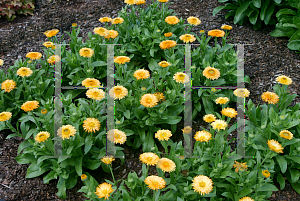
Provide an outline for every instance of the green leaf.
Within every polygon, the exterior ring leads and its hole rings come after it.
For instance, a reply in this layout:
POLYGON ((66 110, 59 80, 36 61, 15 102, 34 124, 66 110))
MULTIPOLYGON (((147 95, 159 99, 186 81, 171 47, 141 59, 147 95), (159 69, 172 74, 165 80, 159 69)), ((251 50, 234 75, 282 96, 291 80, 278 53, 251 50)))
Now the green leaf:
POLYGON ((289 169, 291 176, 291 183, 295 183, 296 182, 299 180, 300 174, 299 170, 295 169, 289 169))
POLYGON ((291 185, 295 191, 299 194, 300 194, 300 182, 299 181, 296 183, 291 183, 291 185))
POLYGON ((11 139, 9 138, 20 136, 17 134, 11 134, 7 136, 6 139, 11 139))
POLYGON ((261 8, 261 0, 254 0, 252 1, 254 6, 257 8, 261 8))
POLYGON ((239 192, 239 198, 241 198, 251 193, 253 190, 249 188, 245 188, 239 192))
POLYGON ((249 6, 250 5, 250 1, 246 1, 248 2, 244 2, 237 10, 234 18, 234 24, 236 24, 242 20, 245 16, 245 12, 249 6))
POLYGON ((291 9, 285 8, 280 10, 276 13, 276 17, 278 18, 282 15, 298 15, 296 14, 298 13, 291 9))
POLYGON ((149 63, 148 66, 151 71, 153 71, 157 68, 158 64, 155 60, 156 59, 151 58, 149 62, 148 60, 149 63))
POLYGON ((218 6, 220 7, 216 7, 213 11, 213 16, 214 16, 218 13, 227 6, 218 6))
POLYGON ((265 14, 264 21, 266 25, 268 24, 270 20, 275 8, 275 4, 271 4, 267 10, 265 14))
POLYGON ((249 19, 250 23, 254 25, 256 24, 258 17, 259 12, 256 10, 255 10, 250 14, 249 19))
POLYGON ((280 190, 283 190, 285 187, 285 180, 281 173, 279 171, 277 174, 277 181, 280 185, 280 190))
POLYGON ((265 18, 266 11, 269 5, 270 1, 271 0, 266 0, 264 1, 263 2, 263 3, 260 14, 260 19, 263 21, 265 18))
POLYGON ((300 164, 300 157, 298 156, 286 156, 286 158, 288 158, 294 161, 299 164, 300 164))
POLYGON ((50 171, 47 175, 43 177, 43 181, 45 184, 49 184, 47 183, 53 179, 57 179, 56 171, 52 170, 53 171, 50 171))
POLYGON ((34 163, 33 163, 28 167, 27 171, 26 178, 32 178, 37 177, 41 175, 45 172, 47 171, 44 169, 40 169, 40 168, 36 163, 35 161, 34 163))
POLYGON ((60 198, 62 199, 66 199, 66 189, 65 180, 64 178, 60 176, 59 179, 58 184, 57 182, 57 187, 58 191, 56 195, 60 198))
POLYGON ((25 154, 22 154, 18 155, 15 159, 18 163, 19 164, 27 164, 32 162, 36 160, 34 156, 33 155, 25 154))
POLYGON ((32 134, 37 133, 40 131, 37 129, 32 129, 28 131, 26 135, 25 139, 29 139, 30 138, 32 134))
POLYGON ((82 160, 83 156, 79 157, 76 157, 75 160, 75 169, 78 175, 81 176, 82 174, 82 160))
POLYGON ((265 184, 259 189, 256 191, 278 191, 278 189, 276 188, 277 187, 272 184, 269 184, 267 183, 265 184))
POLYGON ((74 175, 70 176, 69 177, 66 181, 66 189, 70 189, 74 187, 77 183, 78 179, 78 177, 73 174, 74 175))
POLYGON ((91 137, 88 136, 85 141, 85 145, 84 152, 86 155, 90 150, 92 146, 93 140, 89 138, 91 137))
POLYGON ((32 144, 28 141, 25 141, 23 142, 19 145, 17 154, 20 154, 21 151, 26 148, 30 146, 32 144))
POLYGON ((285 173, 287 169, 287 162, 283 157, 278 155, 276 158, 280 167, 282 173, 285 173))
POLYGON ((106 66, 108 64, 102 61, 96 61, 92 63, 91 66, 92 67, 106 66))
POLYGON ((289 49, 294 50, 300 50, 300 40, 294 40, 290 42, 289 42, 287 46, 288 46, 289 49))
POLYGON ((124 115, 127 119, 130 119, 130 112, 131 111, 127 110, 123 113, 124 115))
POLYGON ((100 167, 101 163, 100 160, 88 160, 84 165, 84 167, 90 169, 90 170, 94 170, 100 167))

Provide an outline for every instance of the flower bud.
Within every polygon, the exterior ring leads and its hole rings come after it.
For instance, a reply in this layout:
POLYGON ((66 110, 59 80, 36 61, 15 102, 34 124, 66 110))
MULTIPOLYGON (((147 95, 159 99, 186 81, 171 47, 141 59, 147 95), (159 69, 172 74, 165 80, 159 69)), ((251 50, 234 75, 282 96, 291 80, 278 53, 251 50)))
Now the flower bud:
POLYGON ((206 147, 206 151, 208 151, 208 152, 212 149, 208 147, 207 149, 206 147))
POLYGON ((134 179, 130 178, 129 177, 128 182, 133 182, 133 180, 134 179))
POLYGON ((281 120, 284 120, 285 118, 284 114, 283 116, 282 114, 280 117, 281 120))
POLYGON ((151 151, 154 151, 155 149, 155 147, 151 147, 151 151))
POLYGON ((214 92, 218 91, 214 88, 211 88, 212 93, 213 92, 214 92))
POLYGON ((261 128, 261 129, 265 129, 266 127, 266 125, 262 125, 261 128))
POLYGON ((184 191, 186 192, 189 191, 189 187, 184 187, 184 191))
POLYGON ((218 163, 217 166, 218 168, 222 168, 223 167, 222 163, 218 163))
POLYGON ((300 153, 300 147, 297 147, 297 149, 300 153))
POLYGON ((254 134, 249 134, 249 138, 254 138, 254 134))

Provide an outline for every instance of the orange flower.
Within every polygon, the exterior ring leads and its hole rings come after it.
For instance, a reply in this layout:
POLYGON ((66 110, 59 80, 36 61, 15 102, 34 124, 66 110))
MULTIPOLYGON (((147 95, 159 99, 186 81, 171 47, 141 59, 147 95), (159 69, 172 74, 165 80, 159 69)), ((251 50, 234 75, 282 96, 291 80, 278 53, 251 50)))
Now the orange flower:
POLYGON ((208 32, 208 35, 214 37, 221 37, 225 36, 225 32, 221 30, 215 29, 217 30, 212 30, 208 32))

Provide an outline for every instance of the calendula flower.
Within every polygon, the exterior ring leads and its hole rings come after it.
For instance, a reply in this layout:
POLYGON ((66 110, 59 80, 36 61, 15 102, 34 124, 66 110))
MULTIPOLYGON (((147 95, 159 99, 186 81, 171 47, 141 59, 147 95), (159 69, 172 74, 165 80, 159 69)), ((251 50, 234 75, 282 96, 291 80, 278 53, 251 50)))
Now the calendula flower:
POLYGON ((38 52, 30 52, 26 54, 26 57, 31 59, 34 60, 40 59, 42 56, 42 54, 38 52))
POLYGON ((100 123, 98 119, 92 118, 87 118, 87 119, 83 121, 83 127, 86 132, 92 132, 96 133, 94 132, 99 131, 100 127, 100 123))
POLYGON ((283 150, 284 149, 278 141, 274 140, 268 140, 268 141, 267 143, 271 151, 273 151, 277 153, 283 153, 282 149, 283 150))
POLYGON ((266 178, 270 177, 270 172, 267 170, 263 170, 262 173, 266 178))
POLYGON ((87 179, 87 175, 86 174, 82 174, 81 177, 82 182, 83 180, 87 179))
POLYGON ((0 65, 1 67, 4 63, 4 62, 1 58, 0 60, 0 65))
POLYGON ((101 160, 102 162, 108 165, 110 165, 114 160, 115 162, 115 158, 112 156, 103 156, 103 158, 101 160))
POLYGON ((149 186, 147 187, 153 190, 156 190, 165 188, 166 183, 164 179, 162 177, 151 175, 153 176, 148 176, 145 180, 144 182, 149 186))
POLYGON ((126 56, 118 56, 114 58, 114 62, 120 64, 125 64, 126 62, 130 62, 130 58, 126 56))
POLYGON ((56 63, 54 62, 59 62, 61 59, 59 55, 53 55, 49 57, 47 61, 48 63, 52 65, 56 63))
POLYGON ((218 69, 208 66, 210 67, 206 67, 203 72, 203 76, 204 76, 208 79, 214 80, 219 78, 220 76, 220 71, 218 69))
POLYGON ((140 88, 144 91, 148 88, 145 87, 140 88))
POLYGON ((180 20, 175 16, 169 16, 165 18, 165 22, 166 22, 171 25, 175 25, 175 24, 179 23, 180 20))
POLYGON ((232 26, 228 25, 222 25, 221 29, 228 30, 232 30, 232 26))
POLYGON ((263 101, 268 102, 268 104, 274 104, 278 103, 279 99, 279 97, 276 93, 272 92, 264 92, 261 96, 263 101))
POLYGON ((36 141, 39 143, 42 142, 46 141, 50 136, 50 133, 46 131, 41 131, 43 132, 40 132, 36 135, 35 140, 36 141))
POLYGON ((216 119, 215 115, 211 114, 208 114, 204 116, 203 119, 205 122, 210 123, 215 121, 216 119))
POLYGON ((33 71, 29 68, 25 67, 22 67, 17 70, 17 75, 21 76, 22 77, 30 77, 28 76, 32 75, 33 71))
POLYGON ((155 138, 159 139, 159 141, 168 141, 169 139, 172 135, 171 131, 169 130, 162 129, 162 130, 157 131, 155 134, 155 138))
POLYGON ((37 101, 28 101, 24 103, 23 103, 21 107, 21 109, 25 111, 26 112, 28 112, 38 108, 39 106, 39 102, 37 101))
POLYGON ((44 46, 48 48, 51 48, 54 44, 52 42, 48 41, 49 42, 44 42, 43 45, 44 46))
POLYGON ((108 34, 104 36, 105 39, 109 39, 112 38, 113 39, 117 37, 118 36, 118 32, 114 30, 108 30, 108 34))
POLYGON ((226 97, 220 97, 215 100, 216 104, 225 104, 230 100, 226 97))
POLYGON ((82 81, 82 86, 89 87, 100 87, 100 83, 101 85, 100 81, 94 78, 86 78, 86 79, 82 81))
POLYGON ((202 131, 197 131, 194 137, 195 140, 198 141, 203 142, 207 142, 213 138, 210 137, 212 137, 211 133, 208 132, 204 130, 202 131))
POLYGON ((41 112, 41 114, 47 114, 47 110, 46 109, 42 109, 41 112))
POLYGON ((108 17, 103 17, 98 20, 102 23, 109 22, 113 21, 112 20, 112 18, 108 17))
POLYGON ((140 69, 138 70, 136 70, 133 75, 137 80, 143 79, 141 80, 146 79, 150 77, 150 74, 148 70, 140 69))
POLYGON ((144 0, 137 0, 136 5, 146 4, 146 1, 144 0))
POLYGON ((241 201, 253 201, 255 200, 249 197, 244 197, 238 200, 241 201))
POLYGON ((95 27, 97 28, 93 28, 95 29, 93 30, 95 34, 97 34, 101 36, 106 36, 109 32, 106 28, 100 27, 95 27))
POLYGON ((0 115, 0 120, 1 122, 9 120, 12 116, 12 113, 10 112, 1 112, 0 115))
POLYGON ((147 165, 151 165, 153 166, 157 164, 159 160, 158 154, 157 156, 155 153, 150 152, 146 152, 146 153, 141 154, 139 158, 141 162, 147 165))
POLYGON ((5 90, 5 92, 9 92, 13 90, 15 87, 16 89, 16 82, 15 82, 12 80, 4 80, 6 81, 2 82, 1 87, 2 90, 5 90))
POLYGON ((77 131, 74 126, 70 125, 64 125, 57 130, 57 135, 61 137, 64 141, 64 139, 68 139, 76 134, 77 131))
POLYGON ((213 92, 216 92, 218 90, 215 88, 211 88, 212 93, 213 92))
POLYGON ((172 33, 170 32, 166 33, 163 35, 166 37, 171 37, 172 35, 172 33))
POLYGON ((196 17, 190 16, 191 17, 187 18, 187 20, 189 24, 197 26, 198 25, 201 23, 200 19, 196 17))
POLYGON ((221 129, 225 130, 227 126, 227 125, 226 121, 222 120, 216 120, 212 123, 210 124, 212 125, 214 130, 218 129, 218 131, 221 129))
POLYGON ((278 76, 276 79, 276 81, 280 83, 281 84, 285 85, 289 85, 292 84, 292 79, 286 76, 282 75, 283 76, 278 76))
POLYGON ((176 46, 177 42, 176 44, 176 41, 172 40, 165 40, 167 41, 162 41, 159 46, 160 46, 161 49, 168 49, 173 47, 176 46))
POLYGON ((195 192, 197 192, 202 195, 209 194, 213 189, 213 181, 208 177, 203 175, 199 175, 195 177, 194 177, 192 185, 195 192))
POLYGON ((240 88, 238 89, 237 89, 233 92, 235 96, 243 98, 248 97, 249 97, 250 93, 246 88, 240 88))
POLYGON ((129 5, 131 5, 136 4, 137 0, 126 0, 123 2, 129 5))
POLYGON ((165 3, 169 1, 170 0, 157 0, 160 2, 165 3))
POLYGON ((108 199, 109 201, 110 192, 111 194, 114 190, 112 189, 112 185, 105 182, 101 184, 96 188, 96 192, 95 193, 98 197, 99 198, 104 198, 105 200, 108 199))
POLYGON ((44 31, 44 35, 47 35, 45 36, 49 38, 54 36, 60 31, 58 29, 51 29, 53 30, 49 30, 45 32, 44 31))
POLYGON ((145 107, 153 107, 157 105, 158 101, 155 95, 151 94, 144 94, 141 98, 140 103, 145 107))
POLYGON ((189 79, 188 75, 182 72, 177 72, 173 77, 173 78, 176 82, 183 83, 183 84, 189 82, 189 79))
POLYGON ((224 115, 231 118, 235 118, 237 114, 237 111, 232 108, 223 108, 221 112, 222 114, 223 115, 224 115))
POLYGON ((156 96, 156 97, 158 101, 164 100, 163 101, 165 100, 164 94, 159 92, 157 92, 153 94, 156 96))
POLYGON ((114 24, 120 24, 124 22, 124 19, 120 17, 119 17, 112 19, 111 23, 114 24))
POLYGON ((233 168, 235 168, 235 170, 238 174, 238 171, 246 171, 248 167, 246 164, 246 162, 244 163, 240 163, 236 161, 235 160, 235 165, 234 163, 233 168))
POLYGON ((282 130, 279 134, 281 137, 286 139, 291 140, 293 137, 293 135, 290 131, 286 130, 282 130))
POLYGON ((165 172, 169 172, 169 173, 173 171, 175 171, 176 167, 176 164, 171 160, 167 158, 163 158, 159 159, 159 160, 157 164, 157 167, 161 169, 161 170, 165 172))
POLYGON ((121 131, 117 129, 111 129, 113 130, 109 130, 107 134, 107 138, 113 143, 117 144, 120 143, 118 144, 123 144, 125 143, 127 138, 125 132, 121 131))
POLYGON ((201 34, 205 33, 205 30, 200 30, 199 33, 201 34))
POLYGON ((118 99, 120 100, 121 99, 128 95, 128 91, 125 87, 121 86, 117 85, 119 86, 115 86, 109 90, 109 94, 111 98, 118 99))
POLYGON ((214 37, 221 37, 225 36, 225 32, 221 30, 212 30, 208 32, 208 35, 214 37))
POLYGON ((182 35, 178 38, 181 40, 185 42, 185 43, 194 42, 196 39, 194 35, 190 34, 186 34, 182 35))
POLYGON ((90 48, 81 48, 79 52, 80 56, 85 57, 92 57, 94 53, 94 51, 90 48))
POLYGON ((184 129, 180 129, 183 131, 183 134, 188 134, 192 131, 192 127, 191 126, 188 126, 184 127, 184 129))
POLYGON ((87 97, 95 100, 99 100, 99 101, 105 98, 105 93, 102 89, 95 88, 87 90, 86 95, 87 97))
POLYGON ((171 65, 172 64, 166 61, 162 61, 157 64, 162 67, 167 67, 171 65))
POLYGON ((77 27, 77 23, 72 23, 72 27, 77 27))

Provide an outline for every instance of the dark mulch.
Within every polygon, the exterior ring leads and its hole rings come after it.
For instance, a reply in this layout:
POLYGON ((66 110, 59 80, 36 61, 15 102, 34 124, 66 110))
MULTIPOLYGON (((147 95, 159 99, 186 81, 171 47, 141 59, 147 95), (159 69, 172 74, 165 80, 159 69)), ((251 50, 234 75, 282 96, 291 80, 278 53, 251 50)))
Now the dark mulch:
MULTIPOLYGON (((197 32, 202 29, 206 31, 219 28, 223 24, 228 24, 233 26, 230 36, 233 38, 231 43, 249 43, 253 45, 245 45, 245 74, 251 77, 251 85, 245 84, 251 93, 250 97, 254 103, 262 103, 260 96, 264 91, 272 91, 272 86, 276 83, 275 78, 279 75, 287 75, 293 79, 293 84, 289 86, 290 92, 300 94, 297 86, 299 82, 299 73, 300 61, 299 56, 287 48, 288 39, 282 38, 274 38, 268 34, 275 28, 270 26, 266 26, 261 30, 255 31, 249 23, 242 26, 234 25, 232 21, 223 19, 225 12, 221 12, 216 16, 212 16, 212 12, 215 7, 221 4, 215 0, 207 1, 189 0, 191 1, 177 1, 169 7, 175 10, 177 14, 185 19, 190 16, 195 16, 200 18, 202 22, 200 26, 196 27, 192 31, 197 32)), ((25 59, 26 53, 32 51, 41 51, 42 43, 47 39, 42 33, 47 30, 56 28, 60 30, 60 33, 71 30, 71 24, 76 23, 81 26, 81 36, 85 41, 88 32, 92 32, 93 28, 101 25, 97 19, 105 16, 116 17, 118 12, 124 5, 123 0, 108 0, 106 5, 105 0, 91 1, 86 0, 76 1, 69 1, 37 0, 34 16, 18 16, 13 22, 7 22, 4 18, 0 19, 0 58, 4 60, 5 65, 0 68, 6 70, 19 58, 25 59)), ((43 184, 42 177, 30 179, 25 179, 27 169, 28 165, 19 165, 14 159, 17 155, 17 149, 19 145, 23 140, 19 138, 4 139, 11 131, 5 130, 0 133, 0 199, 11 200, 60 200, 56 195, 56 181, 52 181, 48 184, 43 184)), ((130 171, 135 171, 140 177, 141 173, 141 164, 138 159, 142 150, 133 150, 125 145, 124 153, 126 158, 125 162, 122 166, 118 158, 113 165, 114 173, 116 179, 125 179, 130 171)), ((286 188, 282 191, 274 192, 272 197, 268 199, 274 201, 277 200, 300 200, 300 196, 287 184, 286 188)), ((77 192, 83 183, 79 180, 77 184, 73 189, 67 191, 67 200, 84 200, 84 196, 77 192)), ((112 180, 111 176, 100 170, 90 172, 100 183, 107 179, 112 180)), ((149 169, 152 174, 156 173, 154 169, 149 169)), ((298 96, 294 102, 299 102, 298 96)), ((184 125, 178 125, 179 130, 184 125)), ((68 39, 67 35, 64 39, 68 39)))

